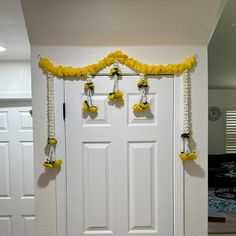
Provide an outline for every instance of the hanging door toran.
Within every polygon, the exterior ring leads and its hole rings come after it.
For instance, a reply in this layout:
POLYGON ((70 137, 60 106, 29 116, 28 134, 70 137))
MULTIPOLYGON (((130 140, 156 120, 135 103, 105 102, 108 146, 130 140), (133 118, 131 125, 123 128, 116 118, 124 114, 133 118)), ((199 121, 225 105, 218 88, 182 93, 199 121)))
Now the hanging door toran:
POLYGON ((184 122, 182 138, 183 142, 183 150, 179 156, 183 161, 196 159, 196 153, 189 149, 188 142, 190 137, 189 124, 189 71, 196 61, 194 57, 186 59, 183 64, 150 66, 139 63, 118 50, 95 64, 82 68, 55 66, 46 58, 41 58, 39 64, 48 77, 48 126, 49 130, 48 143, 50 147, 49 157, 43 165, 47 168, 55 168, 60 167, 61 161, 55 159, 55 147, 56 141, 54 122, 54 76, 65 79, 66 127, 67 205, 67 236, 84 235, 103 235, 112 234, 117 236, 135 234, 145 236, 150 234, 158 236, 165 235, 173 235, 173 96, 173 79, 162 80, 150 79, 148 87, 144 75, 140 76, 142 82, 138 81, 139 92, 136 87, 138 76, 126 76, 120 77, 116 65, 113 69, 113 80, 108 80, 106 76, 101 77, 93 83, 91 75, 113 64, 120 63, 139 73, 152 74, 151 75, 184 73, 183 79, 184 83, 184 122), (87 76, 87 83, 83 86, 81 80, 78 84, 77 79, 69 81, 74 77, 87 76))

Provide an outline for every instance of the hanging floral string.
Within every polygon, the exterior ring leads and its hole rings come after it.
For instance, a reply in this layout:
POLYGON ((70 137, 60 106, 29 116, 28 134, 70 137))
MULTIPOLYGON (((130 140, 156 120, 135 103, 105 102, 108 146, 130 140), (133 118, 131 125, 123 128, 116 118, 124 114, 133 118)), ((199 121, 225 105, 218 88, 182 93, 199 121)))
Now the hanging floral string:
POLYGON ((87 99, 83 102, 82 109, 85 112, 92 112, 96 113, 98 110, 97 106, 94 106, 93 103, 92 98, 95 86, 94 85, 92 81, 92 75, 88 75, 87 80, 87 81, 84 86, 85 91, 86 93, 87 99))
POLYGON ((113 92, 108 94, 108 99, 114 101, 122 101, 123 99, 123 95, 122 91, 119 90, 118 77, 119 76, 123 75, 122 74, 121 70, 119 69, 119 65, 118 61, 115 61, 113 65, 113 68, 110 70, 109 75, 113 77, 114 86, 113 87, 113 92))
POLYGON ((141 111, 145 110, 150 109, 150 104, 147 100, 147 96, 146 94, 147 90, 146 92, 148 86, 148 82, 145 76, 143 75, 145 74, 140 74, 140 78, 137 84, 138 87, 140 91, 140 100, 138 104, 134 104, 132 108, 133 108, 134 111, 141 111))
POLYGON ((197 156, 196 152, 195 152, 190 149, 189 140, 191 136, 190 128, 189 113, 190 103, 189 105, 190 91, 190 80, 189 71, 187 70, 185 70, 183 74, 183 132, 181 135, 182 140, 183 142, 182 151, 179 155, 179 156, 182 161, 194 160, 198 157, 197 156))
POLYGON ((54 97, 54 77, 49 75, 47 77, 47 98, 48 126, 48 136, 49 154, 47 159, 43 164, 43 166, 46 168, 57 168, 61 166, 62 162, 62 160, 56 160, 55 145, 56 147, 57 141, 55 134, 55 116, 54 97))

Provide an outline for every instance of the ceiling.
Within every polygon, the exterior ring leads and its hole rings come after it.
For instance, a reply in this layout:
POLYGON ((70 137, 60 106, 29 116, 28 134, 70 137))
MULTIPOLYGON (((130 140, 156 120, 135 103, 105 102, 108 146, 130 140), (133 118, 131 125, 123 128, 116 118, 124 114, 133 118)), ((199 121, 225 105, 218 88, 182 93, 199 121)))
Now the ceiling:
POLYGON ((218 23, 211 40, 208 48, 209 58, 209 88, 236 88, 236 0, 228 0, 221 17, 218 23))
POLYGON ((82 46, 105 46, 128 45, 180 45, 184 44, 207 45, 211 36, 224 1, 222 0, 132 0, 34 0, 22 0, 22 4, 31 45, 59 45, 82 46))
POLYGON ((179 0, 177 1, 171 0, 72 0, 0 0, 0 45, 6 46, 8 50, 4 53, 0 53, 0 60, 30 60, 30 48, 29 39, 31 44, 38 45, 59 45, 82 46, 102 46, 133 45, 175 45, 188 44, 207 45, 224 4, 224 0, 179 0), (22 6, 24 13, 29 36, 28 37, 23 14, 22 6))
POLYGON ((23 15, 21 4, 20 0, 0 0, 0 45, 7 47, 7 51, 0 53, 0 61, 2 60, 6 61, 7 60, 30 60, 30 47, 26 28, 23 15))

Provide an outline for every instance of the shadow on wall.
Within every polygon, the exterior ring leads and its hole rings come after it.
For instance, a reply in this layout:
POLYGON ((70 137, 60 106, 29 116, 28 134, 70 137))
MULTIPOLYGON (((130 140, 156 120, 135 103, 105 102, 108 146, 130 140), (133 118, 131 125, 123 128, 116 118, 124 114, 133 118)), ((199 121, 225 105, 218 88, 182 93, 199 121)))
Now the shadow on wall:
MULTIPOLYGON (((45 168, 45 170, 39 177, 37 182, 37 186, 40 188, 42 188, 46 187, 49 183, 51 181, 56 179, 56 177, 60 171, 61 170, 60 168, 56 168, 50 169, 45 168)), ((44 150, 47 157, 49 154, 49 145, 46 145, 44 150)))
POLYGON ((37 182, 37 186, 40 188, 42 188, 46 187, 49 183, 51 181, 56 179, 56 177, 60 171, 60 168, 55 168, 51 169, 45 169, 45 173, 44 171, 39 177, 37 182))
POLYGON ((184 168, 186 172, 187 172, 189 176, 201 178, 205 178, 206 174, 206 173, 203 168, 194 161, 188 161, 184 163, 184 168))

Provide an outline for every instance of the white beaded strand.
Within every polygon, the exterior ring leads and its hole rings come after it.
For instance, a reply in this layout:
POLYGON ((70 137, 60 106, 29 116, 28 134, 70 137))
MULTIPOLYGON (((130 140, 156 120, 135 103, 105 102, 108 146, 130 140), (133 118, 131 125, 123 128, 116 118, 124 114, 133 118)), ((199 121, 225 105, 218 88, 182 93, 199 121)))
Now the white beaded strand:
MULTIPOLYGON (((183 132, 184 134, 188 134, 190 133, 189 126, 189 105, 190 87, 190 80, 189 71, 187 70, 185 70, 183 74, 183 132)), ((185 153, 189 153, 191 152, 189 146, 189 138, 183 138, 183 150, 185 153)))
POLYGON ((48 111, 48 138, 54 139, 55 137, 55 114, 54 97, 54 77, 50 76, 48 76, 47 83, 47 93, 48 111))
POLYGON ((114 93, 118 90, 119 90, 118 80, 118 76, 116 73, 113 77, 114 82, 113 89, 113 93, 114 93))
POLYGON ((187 70, 185 70, 183 74, 183 133, 189 133, 189 105, 190 87, 190 82, 189 71, 187 70))
MULTIPOLYGON (((146 88, 142 86, 140 89, 140 103, 146 103, 147 101, 146 88)), ((146 79, 143 73, 141 73, 140 76, 140 80, 146 80, 146 79)))
POLYGON ((183 161, 196 160, 197 156, 196 152, 191 149, 190 144, 191 131, 190 128, 190 105, 191 87, 191 83, 189 70, 186 69, 183 73, 183 132, 181 135, 182 140, 183 144, 181 153, 179 154, 179 158, 183 161))
MULTIPOLYGON (((118 76, 117 74, 116 74, 114 74, 113 79, 114 83, 113 88, 113 93, 115 93, 118 89, 119 91, 118 76)), ((113 64, 113 68, 115 69, 119 69, 119 63, 116 59, 115 62, 113 64)))
MULTIPOLYGON (((89 88, 87 90, 87 101, 89 106, 92 107, 93 106, 92 95, 92 90, 93 89, 89 88)), ((92 76, 90 73, 87 77, 87 83, 93 83, 92 80, 92 76)))
MULTIPOLYGON (((55 139, 55 115, 54 96, 54 77, 52 76, 48 76, 47 81, 47 95, 48 121, 48 139, 55 139)), ((49 145, 49 152, 48 161, 51 162, 55 161, 56 157, 55 150, 55 145, 49 145)))

